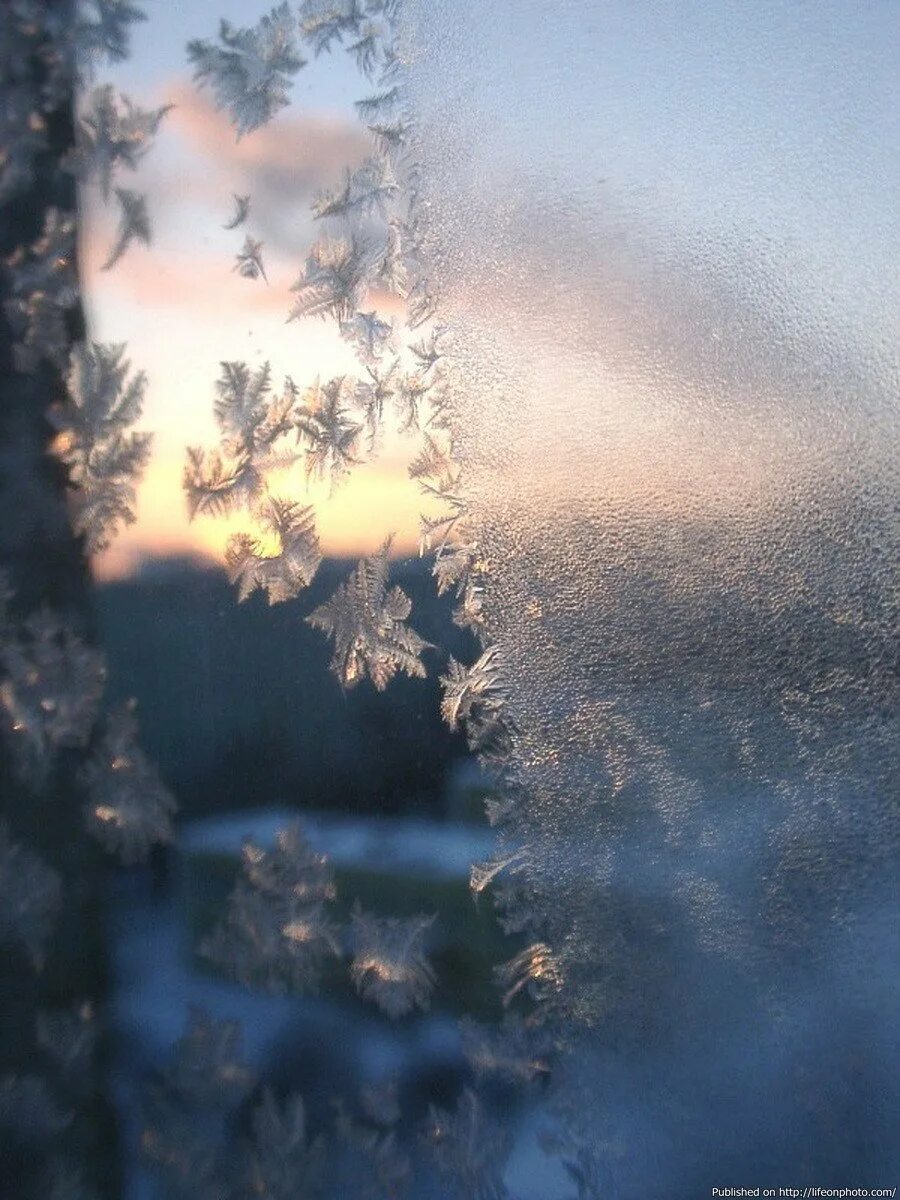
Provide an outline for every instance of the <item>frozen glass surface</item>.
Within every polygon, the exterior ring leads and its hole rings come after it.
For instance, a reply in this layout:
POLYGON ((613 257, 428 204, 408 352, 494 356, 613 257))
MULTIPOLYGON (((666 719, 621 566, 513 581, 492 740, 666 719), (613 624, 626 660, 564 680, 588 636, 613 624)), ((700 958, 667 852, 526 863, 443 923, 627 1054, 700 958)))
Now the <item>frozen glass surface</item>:
POLYGON ((432 284, 454 339, 452 419, 485 577, 486 628, 503 655, 510 710, 518 726, 512 806, 500 834, 516 857, 504 876, 507 909, 552 949, 562 977, 557 1003, 572 1037, 585 1037, 582 1119, 600 1123, 591 1140, 624 1195, 695 1195, 728 1166, 732 1183, 860 1181, 892 1160, 897 1028, 888 997, 896 987, 896 593, 898 222, 897 7, 886 3, 593 3, 497 5, 419 0, 409 12, 410 99, 416 120, 432 284))

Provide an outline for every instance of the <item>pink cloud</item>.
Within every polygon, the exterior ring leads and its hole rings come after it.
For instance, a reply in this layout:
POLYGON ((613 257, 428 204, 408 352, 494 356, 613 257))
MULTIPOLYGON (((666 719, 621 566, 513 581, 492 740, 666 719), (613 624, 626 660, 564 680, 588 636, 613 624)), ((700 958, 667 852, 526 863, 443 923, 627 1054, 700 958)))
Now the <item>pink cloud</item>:
POLYGON ((169 92, 175 107, 169 116, 170 125, 204 157, 243 179, 257 180, 261 170, 268 181, 280 177, 295 190, 307 193, 337 182, 345 167, 355 167, 371 150, 371 141, 362 125, 341 115, 288 110, 260 129, 238 141, 226 114, 217 110, 209 95, 186 82, 179 82, 169 92))

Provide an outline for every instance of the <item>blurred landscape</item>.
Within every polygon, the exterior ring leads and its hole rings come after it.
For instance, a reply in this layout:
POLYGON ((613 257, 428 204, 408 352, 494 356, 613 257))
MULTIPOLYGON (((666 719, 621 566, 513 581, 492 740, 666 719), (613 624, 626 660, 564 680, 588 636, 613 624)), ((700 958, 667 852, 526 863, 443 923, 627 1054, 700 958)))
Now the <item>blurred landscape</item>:
POLYGON ((396 678, 388 697, 366 684, 344 692, 328 669, 330 651, 325 639, 302 620, 348 575, 354 563, 327 558, 300 601, 269 607, 260 593, 240 605, 223 571, 197 558, 150 559, 134 576, 100 586, 96 599, 100 638, 108 653, 112 699, 137 698, 143 744, 178 797, 182 819, 222 811, 286 805, 359 812, 444 814, 449 776, 468 755, 464 737, 449 732, 440 715, 439 656, 472 657, 475 640, 452 624, 450 597, 437 597, 427 561, 415 559, 396 561, 391 577, 412 599, 414 629, 442 650, 428 651, 428 679, 396 678))
MULTIPOLYGON (((493 1024, 502 1013, 492 969, 521 943, 502 934, 490 903, 473 904, 468 867, 489 856, 493 835, 484 818, 486 784, 461 735, 451 733, 441 718, 439 676, 448 651, 464 659, 474 652, 472 637, 452 624, 449 598, 437 596, 427 562, 413 558, 392 563, 392 579, 412 598, 412 626, 434 645, 427 680, 397 677, 386 696, 367 683, 345 692, 328 669, 330 646, 302 617, 329 596, 354 564, 327 558, 301 600, 270 608, 259 594, 240 605, 222 569, 199 558, 148 559, 133 577, 103 584, 95 592, 95 617, 110 663, 110 689, 113 699, 137 698, 143 745, 180 801, 177 842, 155 855, 147 869, 113 872, 108 910, 112 951, 111 1012, 115 1047, 115 1089, 128 1145, 137 1145, 146 1086, 166 1062, 191 1010, 241 1021, 246 1057, 260 1082, 280 1095, 302 1092, 313 1132, 332 1122, 335 1104, 357 1105, 360 1089, 393 1079, 403 1115, 400 1139, 414 1138, 430 1103, 451 1104, 470 1078, 457 1021, 463 1015, 493 1024), (327 855, 335 873, 334 916, 343 923, 356 902, 381 915, 437 914, 428 949, 438 979, 429 1011, 391 1021, 360 999, 337 964, 326 972, 319 996, 281 997, 245 990, 197 952, 220 918, 239 872, 243 839, 271 848, 277 831, 299 818, 312 846, 327 855)), ((522 1195, 539 1197, 552 1169, 539 1153, 518 1099, 502 1090, 493 1099, 525 1136, 522 1195)), ((136 1156, 129 1153, 123 1166, 129 1200, 156 1200, 158 1184, 136 1156)))

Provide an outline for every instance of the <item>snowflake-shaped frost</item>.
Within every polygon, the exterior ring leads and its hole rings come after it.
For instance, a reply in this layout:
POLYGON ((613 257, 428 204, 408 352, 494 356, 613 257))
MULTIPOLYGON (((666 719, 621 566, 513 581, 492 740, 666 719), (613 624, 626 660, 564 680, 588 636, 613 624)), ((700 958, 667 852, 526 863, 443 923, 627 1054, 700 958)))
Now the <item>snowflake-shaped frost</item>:
POLYGON ((124 357, 124 345, 94 343, 91 347, 82 343, 72 349, 67 380, 69 402, 49 414, 58 434, 53 447, 59 458, 68 465, 75 530, 84 535, 89 554, 107 548, 119 525, 133 523, 137 483, 149 458, 151 434, 131 432, 130 427, 141 416, 146 380, 143 371, 128 379, 130 364, 124 357))
POLYGON ((250 213, 251 199, 249 195, 242 195, 234 194, 235 206, 235 212, 231 219, 222 227, 227 230, 233 230, 246 221, 250 213))
POLYGON ((504 1006, 508 1005, 523 991, 538 1003, 549 999, 559 991, 562 985, 562 973, 557 959, 550 947, 544 942, 535 942, 520 952, 507 962, 495 969, 495 975, 498 983, 504 990, 504 1006))
POLYGON ((36 786, 43 783, 60 748, 85 745, 93 727, 104 688, 106 673, 102 654, 85 645, 54 613, 44 610, 29 617, 18 630, 8 632, 0 644, 0 661, 5 677, 0 684, 0 714, 23 776, 36 786))
POLYGON ((297 408, 295 419, 299 441, 304 447, 307 476, 321 478, 329 474, 333 483, 337 482, 357 460, 356 455, 361 427, 349 414, 349 407, 355 399, 355 390, 347 377, 341 376, 322 384, 317 382, 305 392, 303 404, 297 408))
POLYGON ((368 366, 376 364, 391 344, 394 333, 393 323, 380 319, 375 311, 357 312, 349 321, 340 323, 340 335, 355 351, 360 362, 368 366))
POLYGON ((377 690, 384 690, 398 670, 415 677, 425 677, 425 670, 419 655, 430 645, 404 623, 411 611, 411 602, 399 587, 388 588, 389 555, 391 539, 387 539, 377 554, 362 560, 347 582, 339 587, 330 600, 315 610, 306 620, 335 639, 332 667, 344 687, 351 687, 368 673, 377 690))
POLYGON ((315 243, 308 254, 304 270, 291 289, 298 295, 288 319, 292 320, 307 316, 333 316, 339 323, 349 321, 362 303, 373 267, 372 258, 368 245, 357 236, 346 238, 324 238, 315 243))
POLYGON ((113 712, 107 719, 107 728, 99 747, 82 769, 81 778, 88 796, 85 814, 88 830, 110 851, 116 854, 127 864, 145 859, 153 845, 170 841, 172 836, 171 817, 177 807, 174 798, 162 782, 155 768, 147 759, 137 742, 137 727, 133 702, 113 712))
POLYGON ((380 918, 357 909, 352 914, 351 941, 353 956, 350 968, 351 977, 361 996, 373 1002, 389 1017, 398 1018, 417 1008, 428 1009, 435 976, 425 952, 425 938, 434 921, 434 917, 421 915, 409 918, 380 918))
POLYGON ((248 235, 241 250, 236 254, 236 261, 234 269, 244 278, 255 279, 261 277, 268 282, 262 259, 262 253, 263 243, 252 238, 248 235))
POLYGON ((216 384, 215 417, 222 435, 221 447, 210 452, 194 447, 188 449, 183 481, 190 515, 224 513, 252 505, 263 492, 267 472, 291 465, 297 455, 277 446, 293 426, 297 391, 288 378, 280 395, 271 393, 271 370, 267 362, 254 373, 243 362, 222 362, 222 375, 216 384))
POLYGON ((117 101, 115 89, 110 84, 93 89, 76 122, 77 148, 67 161, 70 168, 81 181, 97 178, 104 199, 108 198, 114 173, 120 165, 134 171, 147 152, 163 118, 172 106, 167 105, 154 110, 140 109, 128 96, 120 94, 117 101))
POLYGON ((444 693, 441 708, 442 714, 452 731, 464 725, 471 746, 477 749, 509 732, 504 712, 507 696, 503 673, 503 665, 498 648, 492 645, 468 668, 450 657, 447 675, 441 677, 444 693))
POLYGON ((220 21, 219 46, 207 40, 193 40, 188 45, 188 55, 195 68, 195 78, 200 84, 210 83, 214 91, 217 107, 228 112, 238 138, 264 125, 288 102, 290 78, 305 65, 296 44, 296 22, 288 3, 283 3, 269 12, 254 27, 238 29, 225 20, 220 21))
POLYGON ((462 1018, 459 1025, 464 1056, 477 1077, 494 1079, 520 1085, 530 1083, 548 1073, 552 1043, 545 1030, 531 1024, 516 1013, 506 1013, 500 1026, 481 1024, 467 1017, 462 1018))
POLYGON ((321 561, 321 554, 315 530, 314 510, 289 500, 267 496, 253 512, 263 532, 263 538, 244 533, 231 534, 226 549, 226 565, 231 583, 238 585, 238 598, 242 602, 258 588, 266 593, 270 605, 295 598, 312 580, 321 561))
POLYGON ((346 217, 354 213, 366 215, 376 212, 384 218, 387 206, 396 198, 399 191, 399 183, 392 163, 386 155, 370 157, 352 172, 347 171, 342 186, 338 191, 321 193, 314 202, 313 213, 317 219, 328 217, 346 217))
POLYGON ((105 271, 111 269, 119 260, 134 240, 148 246, 151 240, 151 230, 145 194, 122 188, 116 188, 115 192, 120 208, 120 221, 116 239, 101 269, 105 271))
POLYGON ((288 991, 302 993, 317 989, 325 963, 339 951, 335 930, 325 906, 334 896, 332 874, 325 858, 311 850, 297 824, 279 833, 275 850, 268 852, 249 842, 243 847, 243 874, 231 896, 224 921, 201 947, 203 953, 240 982, 276 993, 288 991))
POLYGON ((65 319, 77 300, 77 273, 75 257, 75 219, 53 207, 46 212, 43 234, 27 249, 20 247, 9 260, 11 298, 5 302, 5 310, 15 335, 14 358, 17 371, 30 374, 42 359, 47 359, 62 371, 65 367, 71 342, 65 319))
POLYGON ((382 423, 385 404, 395 398, 397 374, 401 362, 396 357, 387 367, 378 362, 366 366, 367 379, 358 383, 356 390, 356 400, 364 415, 369 450, 374 449, 382 423))
POLYGON ((124 60, 129 55, 130 25, 147 19, 143 9, 129 0, 81 0, 78 6, 74 32, 75 51, 80 63, 89 75, 96 63, 105 62, 114 63, 124 60))
POLYGON ((311 45, 316 55, 330 50, 333 41, 342 42, 345 35, 357 35, 365 16, 365 10, 359 0, 303 0, 300 6, 301 28, 304 37, 311 45))

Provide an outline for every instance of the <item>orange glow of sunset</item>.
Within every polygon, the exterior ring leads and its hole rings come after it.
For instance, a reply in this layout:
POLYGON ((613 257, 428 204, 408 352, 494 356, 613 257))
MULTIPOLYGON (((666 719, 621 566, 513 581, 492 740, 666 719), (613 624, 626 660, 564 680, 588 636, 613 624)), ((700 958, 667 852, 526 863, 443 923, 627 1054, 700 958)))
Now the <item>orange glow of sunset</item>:
MULTIPOLYGON (((313 194, 338 182, 345 167, 357 164, 370 147, 356 119, 327 111, 288 112, 255 135, 237 142, 226 117, 184 80, 172 80, 151 99, 154 104, 175 103, 134 185, 147 194, 153 228, 152 246, 132 245, 111 271, 101 269, 116 230, 115 204, 105 205, 91 190, 83 193, 81 264, 91 338, 104 342, 126 342, 133 371, 145 370, 147 381, 143 414, 136 427, 153 432, 153 454, 137 493, 136 518, 93 563, 95 574, 103 581, 128 576, 153 557, 198 556, 221 562, 229 535, 254 529, 249 513, 189 519, 181 481, 187 446, 217 446, 219 435, 213 417, 215 383, 224 361, 245 361, 253 370, 269 360, 276 390, 288 374, 301 390, 317 380, 347 374, 358 377, 362 368, 331 322, 315 319, 285 323, 293 301, 292 289, 309 247, 321 232, 308 215, 313 194), (234 271, 235 255, 247 233, 263 241, 267 281, 245 279, 234 271), (252 194, 251 216, 246 225, 231 232, 223 228, 234 208, 233 193, 252 194)), ((332 489, 327 482, 307 482, 301 465, 268 482, 273 492, 313 506, 322 550, 326 555, 351 556, 372 552, 392 533, 395 555, 417 551, 421 496, 407 469, 418 448, 415 435, 401 435, 389 419, 378 451, 332 489)), ((374 291, 364 305, 388 319, 399 316, 403 307, 398 299, 374 291)))

